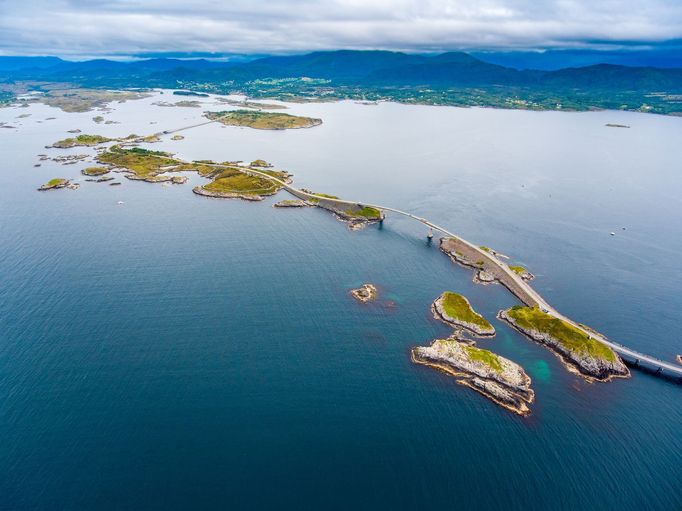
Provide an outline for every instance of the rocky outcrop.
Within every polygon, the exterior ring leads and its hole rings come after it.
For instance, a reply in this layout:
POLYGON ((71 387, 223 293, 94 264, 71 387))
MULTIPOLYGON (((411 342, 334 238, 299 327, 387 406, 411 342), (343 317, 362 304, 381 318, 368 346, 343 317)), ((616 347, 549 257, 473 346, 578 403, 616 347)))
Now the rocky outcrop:
POLYGON ((507 310, 503 310, 498 313, 498 318, 506 322, 531 339, 551 349, 571 372, 580 375, 589 381, 608 381, 613 378, 630 376, 630 371, 617 354, 611 350, 613 357, 612 361, 602 357, 596 357, 589 354, 570 349, 563 343, 548 333, 519 325, 509 314, 507 310))
POLYGON ((484 270, 480 270, 475 274, 474 281, 481 284, 488 284, 496 282, 494 275, 484 270))
POLYGON ((495 280, 507 288, 523 303, 529 306, 536 306, 540 305, 537 300, 523 285, 510 275, 512 272, 507 272, 502 269, 502 263, 493 255, 458 238, 447 237, 440 240, 440 249, 455 262, 466 267, 474 268, 478 272, 483 271, 493 276, 495 280))
POLYGON ((350 290, 350 293, 354 298, 363 303, 366 303, 370 301, 375 300, 378 294, 377 289, 373 284, 366 283, 368 284, 364 284, 359 288, 350 290))
POLYGON ((37 190, 40 191, 44 191, 57 189, 66 188, 70 186, 71 182, 67 179, 60 178, 56 178, 40 186, 37 190))
POLYGON ((529 405, 534 401, 534 392, 531 388, 531 379, 519 365, 507 359, 487 351, 471 346, 454 338, 435 340, 430 347, 417 347, 412 349, 412 358, 413 362, 435 368, 445 372, 457 378, 457 383, 464 385, 478 392, 503 407, 520 415, 524 416, 530 413, 529 405))
MULTIPOLYGON (((435 319, 440 320, 449 325, 456 328, 463 328, 479 336, 495 336, 495 328, 491 325, 488 327, 465 321, 460 318, 456 318, 449 315, 444 309, 443 304, 445 293, 440 296, 434 301, 431 308, 435 319)), ((476 314, 469 302, 464 296, 461 297, 470 309, 472 313, 476 314)))
POLYGON ((240 199, 250 201, 260 201, 264 200, 264 195, 254 195, 234 193, 222 192, 218 192, 207 190, 201 186, 197 186, 192 190, 195 194, 207 197, 218 198, 240 199))
POLYGON ((280 208, 294 208, 309 207, 313 205, 308 202, 303 200, 288 200, 283 200, 274 204, 273 203, 273 207, 280 208))

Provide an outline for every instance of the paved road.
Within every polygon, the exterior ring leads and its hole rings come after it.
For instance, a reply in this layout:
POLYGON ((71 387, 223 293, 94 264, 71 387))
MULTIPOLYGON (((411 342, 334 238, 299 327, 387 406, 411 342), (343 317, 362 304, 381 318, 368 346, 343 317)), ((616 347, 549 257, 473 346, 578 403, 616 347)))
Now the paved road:
MULTIPOLYGON (((578 323, 563 315, 553 307, 535 290, 506 264, 479 247, 467 241, 442 227, 431 222, 426 219, 398 209, 380 205, 324 197, 323 200, 334 203, 349 205, 360 205, 374 208, 383 211, 388 211, 408 217, 448 236, 458 240, 479 253, 483 258, 494 263, 503 272, 529 295, 549 314, 570 324, 587 335, 605 344, 622 356, 642 364, 648 364, 654 368, 682 378, 682 365, 666 362, 651 356, 641 353, 609 340, 600 334, 587 329, 578 323)), ((262 177, 277 183, 296 197, 320 200, 319 196, 302 191, 269 174, 252 169, 240 169, 245 173, 262 177)), ((206 121, 198 124, 162 132, 156 135, 168 134, 212 123, 218 121, 206 121)), ((224 165, 212 164, 217 167, 224 167, 224 165)))

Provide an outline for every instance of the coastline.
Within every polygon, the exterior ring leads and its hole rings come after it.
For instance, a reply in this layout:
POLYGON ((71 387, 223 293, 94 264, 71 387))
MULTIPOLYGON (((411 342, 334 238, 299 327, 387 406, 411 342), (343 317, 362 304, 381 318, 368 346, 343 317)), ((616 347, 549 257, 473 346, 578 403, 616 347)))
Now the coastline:
MULTIPOLYGON (((443 303, 445 292, 431 304, 431 309, 434 318, 441 321, 446 324, 455 328, 462 328, 479 337, 493 338, 496 334, 495 328, 491 325, 489 329, 484 328, 480 326, 448 315, 443 306, 443 303)), ((477 314, 466 297, 462 296, 462 298, 472 312, 472 313, 477 314)))
POLYGON ((431 351, 440 343, 447 342, 465 345, 461 340, 451 338, 447 340, 436 340, 428 347, 419 346, 411 349, 411 361, 416 364, 432 368, 456 378, 456 383, 470 388, 502 407, 520 416, 528 416, 531 412, 529 405, 535 401, 535 392, 530 388, 532 380, 519 365, 498 355, 497 359, 502 361, 505 365, 505 374, 514 372, 517 380, 513 382, 509 374, 505 380, 501 375, 490 370, 486 371, 466 360, 440 355, 431 351))
POLYGON ((497 318, 506 323, 529 339, 546 347, 559 359, 568 371, 579 376, 590 382, 598 381, 603 382, 609 382, 616 378, 630 378, 630 371, 617 354, 613 352, 615 359, 613 363, 596 360, 592 357, 581 356, 577 353, 566 348, 556 339, 548 334, 519 326, 515 320, 509 316, 506 310, 502 310, 497 313, 497 318))

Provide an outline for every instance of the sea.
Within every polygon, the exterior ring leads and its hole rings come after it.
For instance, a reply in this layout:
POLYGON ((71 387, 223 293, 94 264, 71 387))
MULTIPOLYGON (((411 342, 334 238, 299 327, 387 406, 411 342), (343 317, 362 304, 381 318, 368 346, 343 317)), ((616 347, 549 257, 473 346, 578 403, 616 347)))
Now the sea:
MULTIPOLYGON (((166 89, 144 99, 109 104, 106 109, 70 114, 40 103, 0 109, 0 269, 0 510, 183 509, 355 509, 682 510, 682 385, 640 371, 611 383, 589 383, 569 372, 553 354, 494 318, 497 312, 518 302, 503 286, 474 284, 472 271, 453 264, 428 237, 425 225, 389 212, 384 222, 355 232, 323 209, 273 209, 286 192, 257 203, 199 197, 190 189, 207 181, 191 173, 184 186, 133 182, 114 174, 121 186, 86 181, 80 171, 91 163, 64 165, 37 155, 95 154, 91 148, 46 149, 73 130, 113 137, 160 132, 200 123, 204 111, 234 109, 214 96, 198 98, 200 108, 155 106, 182 99, 166 89), (528 418, 516 416, 442 373, 410 362, 410 349, 452 333, 431 316, 430 303, 445 290, 463 294, 497 328, 497 336, 477 343, 524 366, 537 396, 528 418), (374 283, 380 291, 376 303, 360 304, 348 292, 363 283, 374 283), (35 189, 55 176, 74 180, 81 188, 39 192, 35 189)), ((282 112, 321 118, 324 124, 308 129, 273 131, 209 124, 180 132, 185 139, 144 145, 189 160, 265 160, 293 174, 296 187, 410 211, 528 268, 536 277, 532 285, 560 312, 630 347, 671 362, 682 352, 680 325, 682 301, 682 118, 615 111, 547 112, 342 101, 286 104, 282 112)))

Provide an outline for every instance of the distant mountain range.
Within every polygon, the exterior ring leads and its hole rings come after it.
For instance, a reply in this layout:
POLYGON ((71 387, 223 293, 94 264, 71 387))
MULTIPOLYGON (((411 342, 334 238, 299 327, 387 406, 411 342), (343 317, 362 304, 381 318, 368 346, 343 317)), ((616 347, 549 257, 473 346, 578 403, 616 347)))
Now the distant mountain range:
MULTIPOLYGON (((325 82, 327 88, 349 97, 370 94, 374 97, 397 96, 404 101, 406 90, 410 101, 418 100, 417 90, 436 88, 440 92, 437 98, 430 93, 428 102, 451 102, 452 90, 467 104, 472 88, 480 88, 483 96, 490 95, 500 98, 517 97, 525 101, 535 101, 539 107, 550 107, 548 102, 572 104, 571 108, 581 108, 577 98, 586 103, 585 107, 634 109, 648 107, 645 97, 652 94, 667 98, 654 100, 654 110, 669 113, 682 110, 676 97, 682 93, 682 68, 635 67, 610 64, 602 64, 553 70, 518 69, 488 62, 466 53, 450 52, 432 56, 383 51, 361 51, 339 50, 288 56, 271 56, 244 62, 239 60, 224 62, 201 59, 186 60, 162 58, 123 62, 100 59, 80 62, 65 61, 55 57, 0 57, 0 81, 30 80, 35 81, 68 82, 91 87, 187 87, 216 92, 243 91, 254 93, 253 81, 293 79, 314 79, 325 82)), ((285 90, 280 83, 272 89, 280 94, 312 93, 310 84, 299 83, 285 90)), ((258 91, 267 92, 268 84, 259 83, 258 91)))

